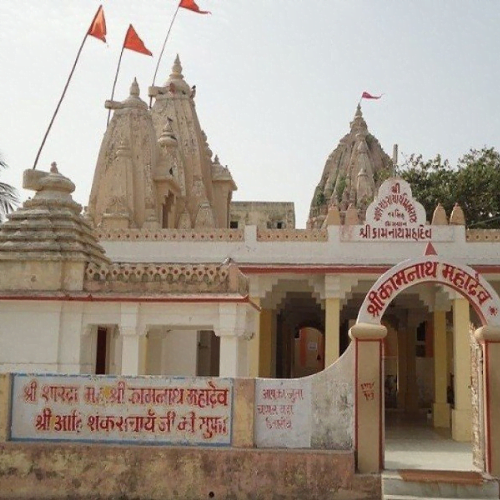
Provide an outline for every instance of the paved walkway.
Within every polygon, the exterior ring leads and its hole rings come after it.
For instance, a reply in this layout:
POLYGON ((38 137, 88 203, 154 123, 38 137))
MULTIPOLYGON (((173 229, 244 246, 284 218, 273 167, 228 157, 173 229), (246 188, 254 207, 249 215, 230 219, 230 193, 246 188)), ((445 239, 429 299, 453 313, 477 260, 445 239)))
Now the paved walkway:
POLYGON ((470 443, 460 443, 452 440, 448 429, 434 429, 423 414, 415 418, 409 418, 403 414, 395 412, 387 412, 386 417, 385 463, 385 469, 413 469, 474 471, 479 470, 472 464, 472 451, 470 443))

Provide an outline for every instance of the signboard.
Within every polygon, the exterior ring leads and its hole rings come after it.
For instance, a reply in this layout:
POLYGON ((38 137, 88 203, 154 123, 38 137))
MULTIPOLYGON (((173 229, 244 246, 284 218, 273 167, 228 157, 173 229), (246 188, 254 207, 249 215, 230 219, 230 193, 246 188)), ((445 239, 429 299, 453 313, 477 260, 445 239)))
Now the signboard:
POLYGON ((390 178, 380 186, 377 197, 368 207, 366 211, 366 221, 363 225, 347 226, 341 226, 340 236, 342 241, 406 241, 410 242, 427 241, 453 241, 453 228, 448 226, 431 226, 426 223, 426 215, 424 207, 413 198, 409 183, 399 178, 390 178))
POLYGON ((468 266, 443 260, 439 255, 427 255, 420 258, 407 260, 393 267, 378 279, 367 294, 359 311, 357 322, 362 323, 380 324, 381 319, 390 302, 401 292, 409 287, 420 283, 433 282, 444 284, 459 292, 468 299, 483 322, 483 324, 500 325, 500 302, 498 296, 489 283, 479 274, 468 266))
POLYGON ((283 380, 273 379, 257 379, 256 384, 255 418, 256 446, 262 447, 309 448, 311 443, 311 378, 283 380))
POLYGON ((134 442, 197 445, 231 445, 231 420, 233 397, 232 380, 222 378, 140 377, 81 376, 14 374, 11 439, 134 442))

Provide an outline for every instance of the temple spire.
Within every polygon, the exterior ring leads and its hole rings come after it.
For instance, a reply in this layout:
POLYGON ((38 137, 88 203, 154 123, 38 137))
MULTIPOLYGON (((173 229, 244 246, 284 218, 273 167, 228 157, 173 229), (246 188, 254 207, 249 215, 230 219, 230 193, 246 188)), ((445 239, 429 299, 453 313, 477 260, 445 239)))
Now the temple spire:
POLYGON ((338 204, 342 221, 346 219, 346 212, 350 204, 353 204, 352 214, 356 209, 360 220, 364 219, 366 207, 373 197, 378 187, 374 179, 381 178, 378 174, 392 167, 391 159, 382 149, 378 141, 369 131, 362 112, 361 105, 357 104, 353 120, 350 123, 350 130, 339 142, 337 147, 327 158, 321 178, 316 188, 311 204, 308 223, 308 227, 321 227, 327 213, 329 202, 338 204))

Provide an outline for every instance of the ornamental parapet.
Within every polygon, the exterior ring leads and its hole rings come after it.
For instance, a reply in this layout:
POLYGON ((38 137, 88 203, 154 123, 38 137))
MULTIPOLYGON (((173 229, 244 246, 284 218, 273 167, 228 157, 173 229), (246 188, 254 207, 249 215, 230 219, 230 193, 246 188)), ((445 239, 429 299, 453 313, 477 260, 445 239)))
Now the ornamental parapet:
POLYGON ((500 229, 467 229, 466 234, 466 238, 467 242, 500 242, 500 229))
POLYGON ((85 271, 84 290, 90 292, 123 292, 191 294, 199 293, 230 294, 237 294, 241 296, 247 296, 249 292, 249 285, 247 277, 234 264, 226 265, 190 265, 142 264, 114 263, 110 265, 101 265, 91 264, 87 265, 85 271))
POLYGON ((328 241, 328 233, 327 229, 261 229, 257 228, 257 241, 265 242, 286 241, 302 241, 306 242, 313 241, 328 241))
POLYGON ((244 241, 244 229, 230 229, 222 228, 218 229, 202 230, 164 229, 157 230, 137 229, 113 229, 107 230, 99 228, 95 230, 98 240, 103 241, 244 241))

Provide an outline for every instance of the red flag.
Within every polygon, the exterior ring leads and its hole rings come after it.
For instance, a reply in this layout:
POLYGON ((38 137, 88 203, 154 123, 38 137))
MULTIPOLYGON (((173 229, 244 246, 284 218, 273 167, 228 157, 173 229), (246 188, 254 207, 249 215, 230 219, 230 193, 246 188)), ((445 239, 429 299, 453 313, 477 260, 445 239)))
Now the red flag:
POLYGON ((87 34, 91 36, 95 37, 101 40, 106 43, 106 36, 107 32, 105 19, 102 4, 98 9, 90 26, 87 34))
POLYGON ((179 7, 180 7, 202 14, 211 14, 211 12, 207 11, 203 11, 199 9, 198 5, 196 4, 194 0, 180 0, 179 7))
POLYGON ((362 94, 361 98, 368 99, 379 99, 381 98, 383 94, 378 96, 375 96, 365 91, 362 94))
POLYGON ((145 46, 143 42, 136 32, 132 25, 130 24, 126 34, 123 47, 146 55, 152 56, 152 53, 145 46))

